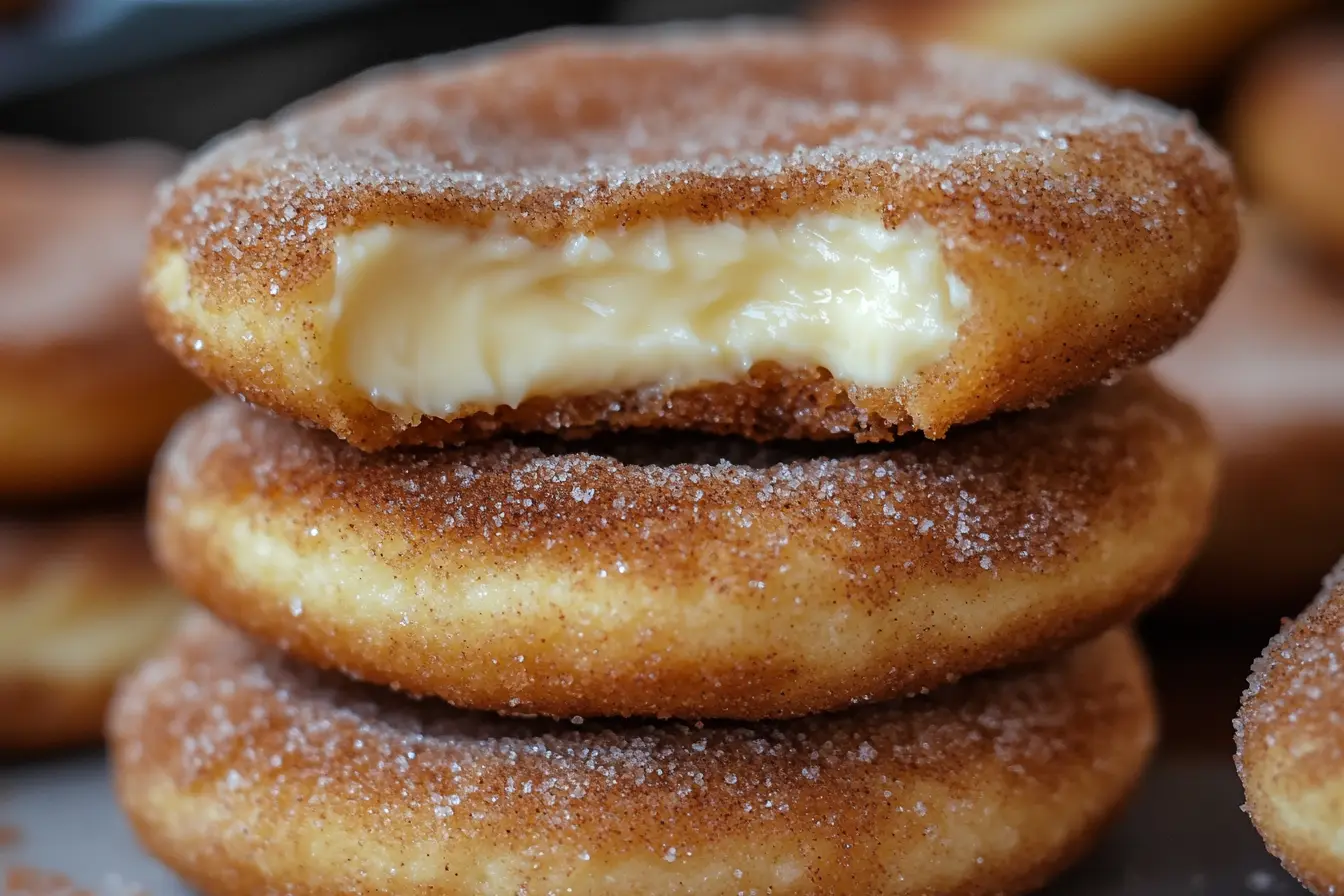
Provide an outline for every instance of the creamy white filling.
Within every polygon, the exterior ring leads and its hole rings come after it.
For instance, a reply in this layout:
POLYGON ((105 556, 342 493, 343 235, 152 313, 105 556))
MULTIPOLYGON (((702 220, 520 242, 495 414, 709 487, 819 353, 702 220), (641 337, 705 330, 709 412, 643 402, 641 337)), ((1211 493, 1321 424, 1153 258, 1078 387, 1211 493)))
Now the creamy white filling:
POLYGON ((437 416, 465 407, 516 406, 528 398, 738 381, 757 363, 774 362, 791 369, 824 368, 843 382, 870 387, 895 387, 946 355, 970 307, 965 286, 947 269, 937 231, 918 219, 887 230, 879 218, 824 214, 769 221, 653 222, 542 246, 517 235, 494 232, 479 234, 419 224, 373 226, 335 237, 336 271, 329 311, 339 372, 380 407, 437 416))

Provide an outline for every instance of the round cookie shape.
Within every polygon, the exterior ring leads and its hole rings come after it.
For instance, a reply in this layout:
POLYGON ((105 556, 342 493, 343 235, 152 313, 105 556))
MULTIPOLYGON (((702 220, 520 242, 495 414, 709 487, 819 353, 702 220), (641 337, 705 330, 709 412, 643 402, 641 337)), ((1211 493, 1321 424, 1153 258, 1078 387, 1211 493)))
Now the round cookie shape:
POLYGON ((1246 794, 1246 810, 1271 851, 1298 880, 1317 894, 1335 893, 1344 883, 1344 851, 1338 833, 1344 826, 1344 698, 1344 562, 1340 561, 1325 581, 1321 594, 1299 617, 1286 623, 1255 662, 1236 722, 1237 763, 1246 794))
POLYGON ((949 42, 1017 56, 1059 61, 1112 85, 1163 96, 1186 95, 1260 32, 1313 0, 1184 0, 1146 4, 1095 2, 1080 6, 1067 0, 953 0, 936 3, 903 2, 899 0, 834 0, 818 3, 821 18, 853 27, 880 27, 912 39, 949 42))
POLYGON ((1250 186, 1257 190, 1264 203, 1280 212, 1285 225, 1336 260, 1344 260, 1344 189, 1339 178, 1339 160, 1344 157, 1344 117, 1337 113, 1344 104, 1344 27, 1336 26, 1292 34, 1278 40, 1250 67, 1235 95, 1231 115, 1232 136, 1250 186))
POLYGON ((1300 612, 1319 588, 1320 572, 1344 551, 1344 456, 1344 345, 1344 289, 1335 289, 1279 247, 1265 217, 1258 213, 1247 221, 1245 246, 1223 295, 1191 338, 1154 363, 1153 370, 1164 383, 1195 405, 1209 423, 1221 456, 1220 482, 1211 531, 1195 562, 1183 576, 1178 596, 1163 607, 1191 618, 1270 622, 1300 612))
POLYGON ((644 30, 568 32, 376 72, 223 139, 192 162, 165 194, 153 230, 148 315, 162 343, 212 385, 367 447, 465 442, 498 433, 665 427, 753 437, 886 440, 911 428, 935 437, 997 411, 1037 405, 1153 357, 1190 329, 1216 294, 1237 252, 1236 196, 1229 162, 1188 116, 1043 64, 988 59, 948 48, 905 46, 871 33, 770 27, 682 27, 644 30), (868 320, 854 291, 891 313, 868 320), (864 352, 839 351, 852 338, 873 340, 864 352), (783 288, 765 275, 793 263, 783 288))
POLYGON ((1038 411, 1007 417, 938 442, 920 439, 827 457, 816 444, 759 446, 743 441, 619 437, 575 452, 570 442, 547 447, 500 442, 457 449, 403 449, 367 454, 333 437, 227 401, 188 415, 165 448, 151 487, 151 543, 162 566, 180 588, 235 625, 316 665, 470 708, 543 715, 758 719, 798 716, 936 687, 965 674, 1045 654, 1122 622, 1166 592, 1206 531, 1216 467, 1211 441, 1194 412, 1143 376, 1038 411))
POLYGON ((39 142, 0 141, 0 496, 25 499, 78 492, 118 484, 145 473, 162 438, 182 411, 204 397, 204 390, 156 345, 143 321, 138 292, 145 247, 145 219, 152 208, 155 183, 176 167, 176 156, 154 145, 121 145, 95 150, 64 149, 39 142))
POLYGON ((1117 631, 1035 668, 965 682, 914 701, 780 723, 543 722, 461 712, 436 701, 417 702, 303 667, 208 620, 193 625, 163 659, 150 663, 124 686, 110 715, 112 759, 118 795, 144 845, 207 896, 234 896, 282 889, 297 896, 336 892, 423 893, 539 892, 720 893, 1018 893, 1037 888, 1087 848, 1136 782, 1154 743, 1154 709, 1143 659, 1131 635, 1117 631))
POLYGON ((163 644, 177 622, 182 604, 155 568, 145 543, 143 518, 138 514, 112 514, 72 520, 0 520, 0 752, 39 750, 91 743, 101 739, 105 709, 118 679, 163 644))

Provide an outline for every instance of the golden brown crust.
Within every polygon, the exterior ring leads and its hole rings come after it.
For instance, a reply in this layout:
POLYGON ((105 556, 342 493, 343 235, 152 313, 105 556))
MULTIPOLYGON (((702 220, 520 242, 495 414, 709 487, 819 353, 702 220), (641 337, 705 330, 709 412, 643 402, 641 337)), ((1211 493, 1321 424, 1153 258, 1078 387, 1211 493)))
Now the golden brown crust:
POLYGON ((817 0, 817 14, 826 21, 886 29, 908 39, 948 41, 1016 56, 1056 60, 1118 87, 1127 87, 1163 97, 1187 93, 1265 28, 1313 0, 1176 0, 1160 3, 1094 2, 1082 4, 1061 0, 817 0))
POLYGON ((1344 260, 1344 183, 1339 176, 1339 160, 1344 157, 1344 117, 1337 112, 1344 107, 1344 28, 1336 26, 1291 34, 1272 45, 1244 77, 1232 108, 1231 130, 1247 179, 1266 203, 1282 212, 1286 224, 1324 251, 1344 260))
POLYGON ((144 845, 209 896, 241 896, 281 889, 296 896, 355 891, 386 893, 570 892, 823 893, 1013 893, 1037 887, 1083 851, 1137 780, 1154 741, 1155 714, 1144 663, 1132 636, 1117 631, 1043 666, 957 684, 912 702, 763 725, 539 722, 456 711, 434 700, 418 703, 300 666, 205 619, 190 627, 167 657, 149 664, 123 687, 109 717, 116 790, 144 845))
POLYGON ((1344 563, 1343 559, 1326 580, 1322 593, 1300 617, 1287 623, 1255 663, 1236 723, 1237 763, 1246 792, 1246 809, 1272 852, 1296 878, 1318 894, 1333 893, 1344 884, 1344 851, 1339 832, 1344 829, 1344 563))
POLYGON ((314 663, 472 708, 548 714, 755 718, 800 715, 934 687, 965 674, 1058 649, 1126 619, 1167 590, 1205 532, 1216 464, 1207 432, 1190 409, 1141 376, 1044 409, 968 429, 943 442, 914 439, 895 448, 857 449, 832 458, 812 445, 758 447, 746 442, 639 440, 629 433, 570 454, 500 443, 458 450, 401 449, 372 454, 234 402, 219 402, 188 417, 166 447, 151 490, 151 540, 160 561, 179 587, 231 622, 314 663))
POLYGON ((159 646, 173 626, 181 607, 155 568, 145 543, 143 518, 136 512, 74 519, 0 520, 0 751, 31 751, 90 743, 101 738, 103 712, 117 680, 159 646))
POLYGON ((1215 295, 1237 251, 1235 191, 1227 160, 1187 117, 1044 66, 982 59, 947 49, 905 48, 868 34, 685 29, 563 37, 377 73, 223 140, 192 163, 165 195, 154 230, 147 305, 153 327, 165 345, 209 383, 373 449, 395 443, 451 443, 504 431, 639 427, 695 428, 758 437, 832 438, 853 432, 878 440, 912 427, 934 436, 998 410, 1035 405, 1149 359, 1189 330, 1215 295), (919 215, 942 236, 949 267, 970 288, 972 310, 948 356, 898 389, 861 389, 818 370, 760 370, 755 380, 729 386, 593 396, 547 396, 521 409, 463 408, 453 420, 422 419, 379 409, 336 370, 321 288, 332 273, 335 234, 378 223, 415 221, 462 228, 506 227, 540 242, 651 219, 784 216, 826 210, 880 215, 891 228, 919 215))
POLYGON ((65 495, 124 482, 146 471, 159 443, 178 415, 205 394, 156 344, 142 320, 136 298, 139 268, 144 252, 144 220, 151 208, 155 181, 172 171, 177 158, 153 146, 117 146, 95 151, 64 149, 36 142, 0 141, 0 342, 0 496, 19 498, 65 495))
POLYGON ((1320 572, 1344 552, 1344 444, 1344 292, 1316 277, 1274 244, 1265 220, 1257 217, 1247 229, 1247 246, 1222 297, 1192 338, 1153 365, 1164 383, 1194 403, 1209 422, 1222 456, 1219 492, 1211 533, 1197 560, 1183 579, 1179 597, 1165 606, 1199 619, 1274 620, 1301 611, 1318 589, 1320 572))

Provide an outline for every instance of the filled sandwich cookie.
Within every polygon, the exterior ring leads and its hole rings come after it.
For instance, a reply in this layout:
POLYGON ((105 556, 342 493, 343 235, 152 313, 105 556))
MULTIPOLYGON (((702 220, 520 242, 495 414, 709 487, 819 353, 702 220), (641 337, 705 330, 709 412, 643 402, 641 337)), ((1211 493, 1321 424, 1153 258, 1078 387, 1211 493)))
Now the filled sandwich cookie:
POLYGON ((363 446, 458 443, 501 433, 548 432, 574 438, 624 428, 690 429, 748 437, 883 440, 913 429, 934 437, 998 411, 1035 406, 1150 359, 1190 330, 1217 292, 1238 249, 1235 190, 1228 160, 1185 115, 1042 64, 992 60, 950 49, 905 47, 869 33, 737 26, 571 33, 376 72, 223 139, 193 161, 165 193, 153 224, 147 311, 160 341, 208 383, 363 446))
POLYGON ((1344 824, 1344 566, 1342 559, 1325 581, 1321 595, 1296 619, 1288 622, 1255 663, 1236 723, 1237 764, 1246 791, 1246 810, 1272 852, 1296 878, 1317 894, 1334 894, 1344 887, 1344 844, 1339 836, 1344 824))
POLYGON ((1155 740, 1154 708, 1144 661, 1129 633, 1115 631, 1039 666, 966 681, 912 701, 776 723, 545 722, 452 710, 434 701, 414 701, 301 666, 209 620, 197 620, 162 658, 147 665, 122 688, 110 716, 110 739, 119 795, 139 836, 159 857, 204 893, 229 896, 281 891, 301 896, 341 892, 456 893, 1017 893, 1037 888, 1087 848, 1136 782, 1155 740))
POLYGON ((171 634, 183 606, 152 563, 143 538, 144 519, 137 513, 68 520, 0 521, 0 752, 34 750, 90 743, 101 739, 104 710, 119 677, 130 671, 171 634))
POLYGON ((470 708, 561 717, 598 715, 749 719, 798 716, 936 687, 965 674, 1052 652, 1128 619, 1169 590, 1206 531, 1216 475, 1213 445, 1196 413, 1144 375, 1039 410, 968 428, 951 437, 821 454, 813 444, 621 438, 591 443, 493 443, 459 449, 404 449, 370 453, 235 402, 219 402, 187 416, 162 453, 151 491, 151 537, 158 559, 177 585, 224 618, 310 662, 470 708))
POLYGON ((26 499, 69 494, 130 482, 146 472, 160 442, 177 416, 207 393, 156 345, 143 321, 137 296, 145 248, 144 220, 152 207, 154 184, 177 167, 176 156, 155 146, 128 145, 92 150, 61 149, 41 142, 0 141, 0 368, 0 497, 26 499))

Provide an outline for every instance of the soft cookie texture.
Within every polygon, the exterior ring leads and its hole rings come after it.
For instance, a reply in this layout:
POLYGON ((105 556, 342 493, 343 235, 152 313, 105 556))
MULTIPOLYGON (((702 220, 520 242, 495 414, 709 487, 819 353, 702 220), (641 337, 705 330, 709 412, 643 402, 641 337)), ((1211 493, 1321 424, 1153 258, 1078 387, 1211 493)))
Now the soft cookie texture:
MULTIPOLYGON (((1043 64, 987 59, 952 49, 910 47, 864 32, 700 26, 628 31, 569 32, 378 71, 226 137, 199 155, 164 193, 153 228, 146 308, 162 344, 213 386, 332 432, 366 449, 413 443, 457 443, 508 432, 555 432, 574 438, 621 427, 691 429, 756 438, 888 438, 914 428, 934 437, 997 411, 1034 406, 1150 359, 1191 329, 1217 292, 1237 251, 1236 197, 1229 162, 1188 116, 1043 64), (658 247, 662 228, 724 224, 744 230, 792 225, 808 214, 872 222, 880 231, 932 235, 916 254, 925 270, 946 271, 951 305, 930 319, 949 329, 949 342, 908 374, 877 384, 846 379, 822 364, 775 362, 766 352, 730 380, 622 382, 610 388, 547 386, 594 352, 579 352, 536 375, 533 389, 514 402, 471 401, 429 408, 351 372, 371 332, 390 331, 376 349, 411 366, 392 372, 409 383, 441 353, 420 318, 393 319, 390 301, 345 302, 368 240, 436 233, 460 249, 497 245, 551 260, 597 252, 625 237, 658 247)), ((601 302, 563 277, 552 284, 573 302, 601 302)), ((485 380, 507 380, 512 371, 491 369, 492 347, 482 363, 485 380)), ((536 314, 513 317, 520 340, 536 314)), ((652 249, 640 277, 665 258, 652 249)), ((478 326, 469 317, 446 332, 478 326)))
POLYGON ((1036 889, 1088 847, 1134 785, 1155 742, 1154 706, 1143 658, 1130 634, 1116 631, 1036 667, 969 680, 915 700, 781 723, 544 722, 462 712, 435 701, 413 701, 290 662, 207 619, 193 623, 166 656, 149 664, 123 687, 109 719, 116 791, 144 845, 206 896, 240 896, 281 891, 298 896, 353 892, 400 894, 570 893, 1005 894, 1036 889))
POLYGON ((1344 563, 1342 559, 1326 580, 1321 594, 1301 616, 1287 623, 1255 663, 1236 723, 1237 762, 1246 793, 1246 809, 1271 851, 1294 876, 1317 894, 1332 894, 1344 887, 1344 704, 1344 563))
POLYGON ((1053 651, 1124 621, 1167 591, 1205 533, 1217 469, 1211 440, 1195 413, 1142 374, 1037 411, 1004 417, 936 442, 921 439, 825 454, 836 446, 622 437, 583 445, 498 442, 461 449, 403 449, 367 454, 335 438, 222 399, 186 418, 165 448, 151 488, 151 539, 161 565, 183 590, 238 626, 313 663, 471 708, 556 716, 790 717, 932 688, 969 673, 1053 651))
POLYGON ((27 751, 91 743, 101 738, 104 711, 117 680, 163 644, 177 621, 182 604, 153 565, 144 541, 143 518, 137 513, 101 515, 78 520, 6 520, 0 523, 0 751, 27 751))

